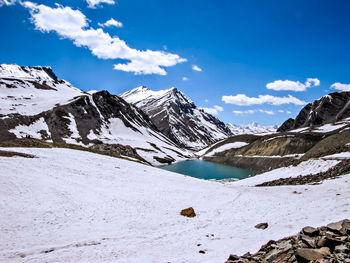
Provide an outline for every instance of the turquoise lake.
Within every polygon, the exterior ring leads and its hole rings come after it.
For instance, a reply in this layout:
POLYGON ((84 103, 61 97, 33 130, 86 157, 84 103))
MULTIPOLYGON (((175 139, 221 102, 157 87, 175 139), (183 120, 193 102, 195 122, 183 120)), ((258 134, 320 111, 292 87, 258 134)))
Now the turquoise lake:
POLYGON ((255 174, 257 172, 250 170, 242 169, 230 166, 219 164, 214 163, 201 160, 187 160, 168 165, 158 166, 159 168, 178 173, 198 178, 203 179, 207 179, 207 180, 211 179, 220 180, 232 178, 243 179, 255 174))

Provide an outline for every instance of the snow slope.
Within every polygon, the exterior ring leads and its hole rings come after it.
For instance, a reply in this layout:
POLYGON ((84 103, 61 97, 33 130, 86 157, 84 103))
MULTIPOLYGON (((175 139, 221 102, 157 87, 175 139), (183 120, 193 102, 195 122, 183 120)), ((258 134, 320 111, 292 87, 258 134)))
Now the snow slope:
POLYGON ((19 114, 29 116, 41 113, 41 112, 49 110, 59 104, 64 105, 74 100, 74 97, 83 95, 87 93, 72 86, 69 82, 62 80, 58 81, 56 77, 49 67, 21 67, 17 65, 0 64, 0 115, 15 114, 19 114))
POLYGON ((224 262, 230 253, 243 254, 248 251, 257 251, 261 245, 272 239, 276 239, 295 234, 305 225, 318 226, 340 220, 347 216, 350 208, 349 202, 350 194, 350 175, 327 181, 320 185, 287 186, 279 187, 262 187, 258 188, 200 180, 151 167, 123 160, 95 154, 67 149, 12 149, 19 152, 34 154, 38 158, 0 157, 1 172, 0 177, 0 261, 9 263, 16 262, 62 262, 66 263, 93 262, 173 262, 224 262), (192 205, 198 215, 194 219, 180 216, 179 211, 192 205), (255 229, 254 224, 268 221, 269 227, 265 230, 255 229), (197 253, 203 249, 205 254, 197 253), (302 194, 293 194, 295 190, 302 194))

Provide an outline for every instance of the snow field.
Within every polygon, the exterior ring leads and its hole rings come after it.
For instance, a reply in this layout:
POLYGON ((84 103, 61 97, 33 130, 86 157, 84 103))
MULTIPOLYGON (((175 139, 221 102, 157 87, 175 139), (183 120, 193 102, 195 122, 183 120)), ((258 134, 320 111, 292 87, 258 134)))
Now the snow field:
POLYGON ((116 158, 68 149, 54 149, 14 148, 10 150, 37 155, 34 159, 18 157, 0 157, 0 208, 2 212, 0 219, 0 262, 7 262, 139 262, 224 262, 231 253, 242 254, 248 251, 255 252, 267 241, 295 234, 306 225, 318 226, 342 219, 349 213, 350 175, 327 181, 320 185, 310 185, 257 188, 244 186, 237 183, 227 184, 197 179, 116 158), (189 206, 193 207, 198 215, 194 218, 187 218, 180 216, 180 210, 189 206), (254 229, 254 224, 268 221, 269 227, 265 230, 254 229), (204 249, 205 254, 197 253, 204 249))

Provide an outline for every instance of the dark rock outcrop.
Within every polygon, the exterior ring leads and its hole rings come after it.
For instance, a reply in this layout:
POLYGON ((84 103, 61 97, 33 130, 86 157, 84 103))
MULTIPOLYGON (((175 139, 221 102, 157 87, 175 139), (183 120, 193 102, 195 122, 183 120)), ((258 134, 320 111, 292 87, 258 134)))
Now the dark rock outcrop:
POLYGON ((300 176, 294 177, 283 178, 271 181, 265 182, 261 184, 257 185, 258 186, 271 186, 292 185, 301 185, 314 183, 318 183, 324 180, 334 178, 350 172, 350 160, 345 160, 331 168, 325 172, 319 172, 321 173, 300 176))
POLYGON ((308 104, 304 107, 302 109, 295 119, 289 119, 280 126, 277 131, 279 132, 283 132, 305 127, 310 127, 323 124, 331 123, 350 117, 350 92, 334 92, 327 95, 313 102, 308 104))
POLYGON ((228 126, 212 115, 199 108, 179 90, 175 88, 171 88, 160 92, 154 92, 143 86, 119 95, 129 102, 134 104, 147 114, 161 132, 175 143, 181 147, 192 149, 200 149, 217 141, 233 135, 228 126))
POLYGON ((262 262, 271 263, 275 262, 298 263, 310 262, 313 263, 320 262, 327 263, 350 262, 350 221, 346 219, 345 220, 330 224, 316 229, 311 227, 306 227, 297 235, 289 237, 276 241, 269 241, 265 246, 264 244, 257 253, 253 254, 247 253, 243 256, 231 255, 225 263, 255 263, 262 262))

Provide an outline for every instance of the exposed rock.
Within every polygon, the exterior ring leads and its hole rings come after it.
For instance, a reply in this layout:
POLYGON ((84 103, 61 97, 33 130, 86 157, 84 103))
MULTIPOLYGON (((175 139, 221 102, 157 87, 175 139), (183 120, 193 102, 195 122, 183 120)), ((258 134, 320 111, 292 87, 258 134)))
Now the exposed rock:
POLYGON ((304 107, 302 109, 294 121, 294 119, 289 119, 286 121, 278 128, 277 132, 283 132, 305 127, 310 127, 323 124, 330 123, 344 119, 350 116, 350 92, 343 91, 341 92, 334 92, 327 95, 313 102, 308 104, 304 107))
POLYGON ((296 250, 296 254, 295 252, 297 258, 301 258, 308 261, 320 259, 324 258, 326 256, 330 255, 330 249, 327 247, 323 247, 318 249, 304 248, 300 248, 296 250))
POLYGON ((330 224, 330 227, 322 227, 318 228, 306 227, 297 235, 286 238, 276 241, 269 241, 265 246, 264 244, 257 253, 253 254, 247 253, 244 256, 230 255, 226 263, 257 263, 263 262, 267 263, 282 262, 290 263, 305 262, 310 262, 314 263, 321 262, 325 263, 350 262, 350 221, 346 219, 342 221, 330 224), (346 233, 346 235, 340 234, 342 233, 346 233))
MULTIPOLYGON (((350 172, 350 160, 345 160, 331 168, 325 172, 320 172, 320 173, 301 176, 294 177, 282 178, 262 183, 263 184, 259 184, 256 186, 269 186, 292 185, 301 185, 313 183, 318 183, 324 180, 337 177, 350 172)), ((337 226, 333 226, 331 227, 335 227, 337 226)))
POLYGON ((196 216, 196 214, 193 208, 192 207, 188 207, 190 208, 183 209, 180 214, 183 216, 190 217, 191 217, 191 218, 196 216))
POLYGON ((268 223, 264 222, 266 223, 260 223, 256 225, 255 224, 255 228, 264 230, 264 229, 268 228, 268 223))
POLYGON ((188 98, 182 92, 175 88, 171 88, 167 90, 153 91, 144 86, 142 86, 118 95, 138 107, 147 114, 161 132, 175 143, 181 147, 198 150, 219 140, 233 135, 228 126, 227 126, 217 118, 199 108, 188 98))

